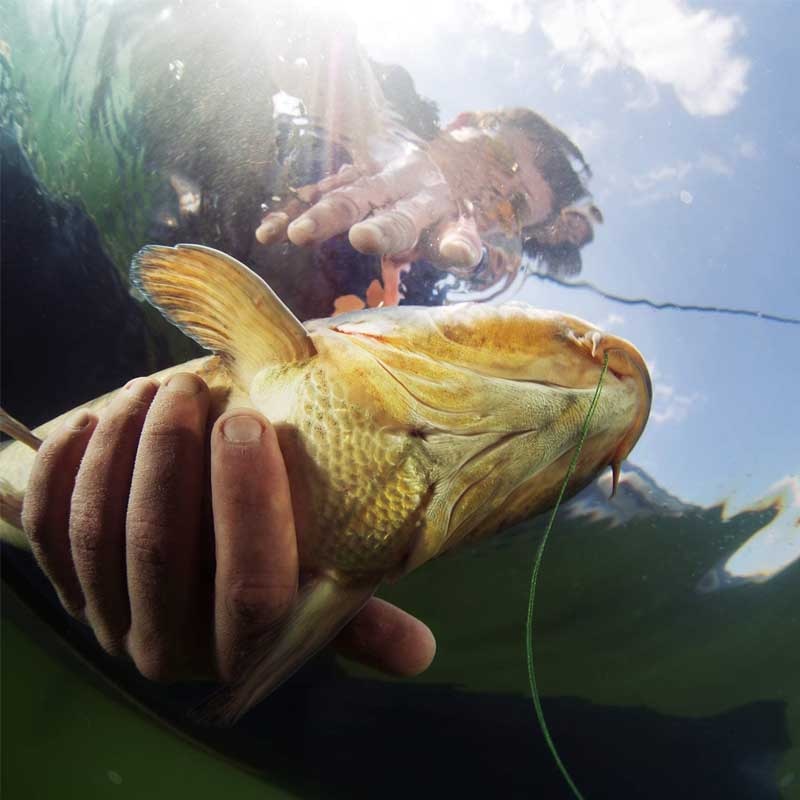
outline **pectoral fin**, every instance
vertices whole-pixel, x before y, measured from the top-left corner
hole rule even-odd
[[[316,351],[304,327],[265,282],[243,264],[228,255],[208,247],[182,244],[175,247],[146,246],[134,257],[131,268],[131,280],[169,320],[201,345],[219,355],[236,381],[243,387],[247,387],[255,374],[266,365],[301,360],[311,357]]]
[[[313,655],[332,640],[341,629],[367,602],[377,587],[377,582],[351,586],[345,585],[328,575],[321,575],[310,579],[300,590],[295,603],[276,638],[271,632],[262,644],[255,643],[253,653],[239,680],[223,691],[195,715],[197,720],[230,725],[279,686]]]

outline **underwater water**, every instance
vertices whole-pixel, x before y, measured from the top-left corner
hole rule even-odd
[[[512,299],[582,317],[634,343],[645,356],[654,382],[650,422],[622,470],[615,498],[606,473],[561,509],[544,556],[535,609],[535,661],[545,717],[561,757],[585,797],[800,798],[800,439],[797,430],[800,383],[800,286],[793,229],[800,158],[800,114],[792,101],[800,11],[791,3],[587,2],[343,3],[352,23],[321,5],[124,1],[0,1],[0,154],[2,158],[2,405],[31,427],[125,382],[199,353],[130,288],[126,269],[134,252],[147,243],[201,242],[231,253],[262,275],[301,319],[329,315],[344,296],[364,306],[390,293],[379,258],[358,253],[341,234],[312,249],[256,240],[263,217],[290,203],[297,188],[332,174],[364,145],[376,164],[424,147],[453,128],[469,144],[462,114],[531,108],[554,128],[537,123],[531,152],[500,123],[493,157],[536,161],[544,181],[526,199],[531,224],[493,228],[482,239],[488,253],[474,271],[437,267],[429,252],[416,252],[399,281],[405,303],[432,305],[475,297],[491,304]],[[211,687],[154,685],[97,647],[89,630],[68,618],[28,556],[3,548],[2,787],[8,798],[235,792],[237,797],[403,797],[448,792],[467,797],[571,797],[536,721],[526,672],[525,617],[533,560],[547,520],[539,518],[432,562],[380,593],[425,621],[436,634],[439,652],[430,670],[414,680],[391,679],[325,652],[230,731],[197,725],[186,716]],[[456,149],[445,170],[451,185],[492,176]],[[496,196],[478,205],[494,220],[524,214],[495,184]],[[308,77],[322,70],[347,77],[334,99]],[[594,235],[576,239],[559,224],[576,219]],[[493,272],[492,247],[515,267]],[[534,220],[537,199],[549,207]]]

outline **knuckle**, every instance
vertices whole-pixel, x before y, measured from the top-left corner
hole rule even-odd
[[[26,494],[23,504],[21,519],[23,525],[23,529],[29,541],[34,548],[43,546],[45,540],[42,510],[38,503],[36,503],[32,497]]]
[[[77,519],[71,519],[69,527],[69,535],[70,545],[74,553],[81,555],[91,556],[95,554],[100,550],[101,542],[101,530],[99,526],[95,525],[89,520],[83,518],[83,515],[76,515]]]
[[[143,401],[124,397],[119,400],[111,403],[102,412],[98,426],[93,435],[94,445],[110,441],[114,441],[124,432],[128,432],[137,422],[140,428],[144,421],[143,410],[149,406]]]
[[[240,519],[258,518],[263,517],[265,508],[265,499],[259,487],[253,487],[246,470],[249,465],[258,463],[254,458],[247,458],[248,453],[243,455],[237,454],[237,459],[230,467],[236,467],[227,470],[228,474],[223,473],[220,477],[224,483],[218,484],[222,486],[227,493],[227,503],[232,512]]]
[[[325,200],[321,201],[318,205],[321,206],[323,211],[349,218],[355,218],[359,216],[361,212],[361,207],[363,200],[361,193],[349,188],[336,190],[327,196]]]
[[[377,192],[382,193],[390,192],[392,188],[391,179],[382,173],[373,175],[363,176],[352,183],[351,187],[353,190],[373,193]]]
[[[59,447],[60,443],[52,436],[45,439],[43,443],[37,452],[36,456],[37,466],[40,471],[48,471],[56,466],[57,458],[60,452],[61,448]]]
[[[201,434],[199,430],[194,428],[191,421],[179,414],[169,414],[151,420],[146,424],[141,437],[140,446],[140,451],[145,448],[153,462],[167,464],[170,460],[180,456],[188,448],[193,447],[201,442]]]
[[[126,544],[130,557],[141,564],[158,569],[164,569],[169,561],[169,552],[168,543],[163,524],[143,517],[129,519],[127,526]]]
[[[144,433],[144,438],[149,441],[164,442],[168,445],[178,439],[186,435],[187,431],[185,423],[171,414],[166,414],[162,413],[159,417],[149,420]]]
[[[46,504],[38,501],[38,498],[31,498],[26,495],[23,505],[21,517],[24,531],[34,554],[41,564],[42,557],[50,553],[58,542],[67,539],[68,533],[66,522],[61,530],[56,528],[48,518]]]
[[[236,577],[229,582],[226,591],[226,609],[231,618],[246,627],[252,627],[271,624],[285,615],[291,605],[295,589],[287,584],[278,584],[251,577]]]

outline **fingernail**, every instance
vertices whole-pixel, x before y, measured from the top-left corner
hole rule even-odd
[[[85,429],[91,420],[90,414],[85,410],[80,410],[70,417],[66,422],[67,427],[72,430],[77,431]]]
[[[224,438],[228,441],[234,443],[246,443],[258,441],[260,439],[263,429],[261,423],[256,419],[250,416],[244,415],[230,417],[225,421],[222,430]]]
[[[260,243],[265,244],[269,242],[278,232],[278,228],[275,224],[270,222],[271,223],[264,223],[258,227],[255,234],[256,238]]]
[[[372,254],[383,255],[388,252],[390,243],[382,228],[376,224],[368,222],[362,222],[352,227],[349,234],[349,239],[354,248],[360,252],[368,254]]]
[[[289,227],[290,233],[302,237],[309,237],[313,235],[317,228],[317,224],[312,218],[304,217],[292,223]]]
[[[147,378],[137,378],[128,382],[124,388],[134,399],[142,400],[149,399],[154,393],[155,387],[151,379]]]
[[[190,373],[177,373],[166,380],[165,385],[169,391],[189,395],[195,395],[200,391],[202,384],[199,378]]]

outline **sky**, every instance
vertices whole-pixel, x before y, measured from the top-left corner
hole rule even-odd
[[[405,0],[401,16],[388,4],[346,0],[369,56],[408,68],[420,93],[438,102],[444,124],[462,111],[527,105],[573,136],[593,167],[592,192],[606,220],[583,253],[583,278],[614,294],[687,304],[734,307],[787,316],[800,317],[800,268],[795,247],[800,171],[800,113],[796,102],[798,67],[795,36],[800,27],[800,5],[786,1],[709,3],[678,0],[452,0]],[[783,478],[800,474],[800,326],[716,314],[653,310],[610,302],[585,291],[563,288],[531,277],[515,299],[580,315],[634,342],[644,354],[653,372],[655,397],[650,424],[631,457],[665,487],[686,500],[707,505],[726,500],[742,505],[757,499]]]

